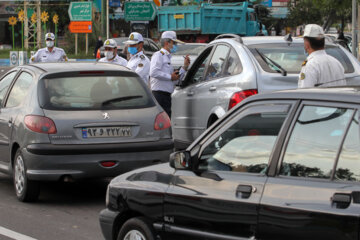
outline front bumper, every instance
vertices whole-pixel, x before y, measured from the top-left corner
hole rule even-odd
[[[116,219],[119,215],[120,213],[116,211],[112,211],[108,209],[105,209],[100,212],[99,220],[102,233],[105,238],[105,240],[111,240],[116,239],[115,233],[113,232],[115,228],[114,227]]]
[[[170,154],[173,150],[172,139],[150,144],[134,144],[134,147],[127,144],[122,144],[80,145],[62,145],[40,144],[31,144],[21,150],[24,158],[27,169],[27,175],[30,180],[53,181],[59,180],[65,176],[70,177],[74,180],[88,178],[92,178],[113,177],[125,172],[141,167],[147,166],[159,163],[167,162]],[[104,161],[115,161],[116,165],[109,167],[103,167],[100,163]]]

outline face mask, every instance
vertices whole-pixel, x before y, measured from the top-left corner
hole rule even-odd
[[[113,51],[105,51],[105,57],[109,60],[113,59],[114,57]]]
[[[170,49],[170,51],[171,53],[175,53],[177,50],[177,45],[173,45],[172,49]]]
[[[128,51],[131,55],[135,55],[138,51],[136,47],[128,47]]]
[[[304,53],[307,58],[309,55],[305,49],[304,48]]]
[[[54,46],[54,41],[46,41],[46,46],[50,48]]]

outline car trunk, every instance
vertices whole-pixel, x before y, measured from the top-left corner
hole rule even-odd
[[[45,116],[52,119],[56,125],[57,133],[49,135],[50,140],[52,144],[95,144],[110,143],[133,142],[155,141],[160,138],[160,133],[154,130],[154,124],[156,116],[159,112],[156,106],[152,107],[139,109],[113,110],[97,110],[75,111],[44,110]]]

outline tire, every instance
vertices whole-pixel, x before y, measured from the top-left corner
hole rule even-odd
[[[155,237],[153,228],[149,225],[145,219],[146,218],[139,217],[141,218],[132,218],[125,222],[121,229],[120,230],[117,240],[155,240]]]
[[[15,155],[13,167],[13,179],[15,192],[17,197],[19,201],[24,202],[30,202],[35,201],[38,199],[40,192],[40,186],[39,182],[35,181],[28,180],[27,176],[26,175],[26,167],[24,159],[21,153],[20,149],[18,149]]]

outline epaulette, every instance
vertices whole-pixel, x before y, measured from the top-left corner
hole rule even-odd
[[[164,55],[166,54],[162,51],[159,52],[163,55]]]
[[[302,66],[305,66],[307,64],[307,60],[305,60],[302,64]]]
[[[146,58],[145,57],[144,55],[140,55],[140,57],[142,60]]]

